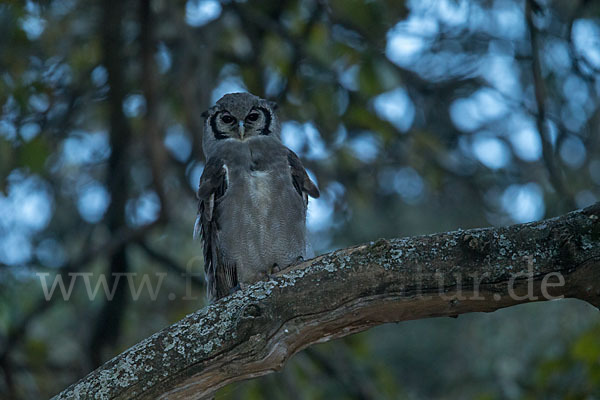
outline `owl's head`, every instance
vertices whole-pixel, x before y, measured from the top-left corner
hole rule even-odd
[[[275,111],[277,107],[276,103],[262,99],[249,93],[231,93],[223,96],[215,105],[201,115],[205,118],[203,141],[205,156],[210,156],[211,151],[220,141],[235,140],[243,141],[258,137],[270,137],[276,140],[280,140],[280,124]]]

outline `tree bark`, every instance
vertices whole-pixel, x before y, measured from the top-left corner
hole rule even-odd
[[[546,300],[561,296],[581,299],[597,307],[600,303],[600,202],[589,208],[544,221],[507,227],[464,230],[417,237],[382,240],[329,253],[279,273],[275,278],[255,284],[190,315],[130,348],[61,393],[55,399],[91,398],[112,399],[203,399],[231,382],[257,377],[280,369],[292,355],[310,345],[359,332],[380,324],[431,317],[452,316],[470,312],[488,312],[526,302]]]

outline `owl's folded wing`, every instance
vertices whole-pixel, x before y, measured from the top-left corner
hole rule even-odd
[[[200,179],[199,186],[197,193],[197,197],[199,201],[199,207],[204,206],[203,212],[209,221],[213,219],[214,202],[224,194],[227,189],[227,168],[222,159],[214,157],[208,160]],[[197,217],[201,217],[200,209]]]
[[[308,204],[308,195],[314,198],[318,198],[320,194],[319,190],[309,177],[298,156],[293,151],[288,149],[288,161],[290,168],[292,177],[292,181],[296,190],[300,196],[302,196],[306,204]]]
[[[201,237],[203,242],[204,266],[208,289],[208,298],[212,300],[219,298],[218,293],[217,271],[218,267],[217,241],[217,228],[215,202],[226,192],[228,183],[227,172],[227,167],[221,159],[217,158],[212,158],[208,160],[201,177],[197,194],[198,202],[198,213],[195,224],[194,231],[194,238]]]

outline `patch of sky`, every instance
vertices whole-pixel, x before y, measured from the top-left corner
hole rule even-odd
[[[573,23],[572,38],[576,52],[580,54],[593,68],[600,68],[600,27],[597,21],[589,19],[578,19]]]
[[[2,107],[2,115],[5,120],[14,121],[16,120],[19,114],[19,106],[17,102],[14,97],[10,95],[5,102]]]
[[[480,65],[480,75],[497,90],[504,95],[515,100],[522,98],[522,90],[520,82],[520,73],[513,57],[491,53],[483,57],[483,61]]]
[[[127,95],[123,101],[123,106],[122,106],[124,114],[129,118],[133,118],[141,116],[145,113],[146,109],[146,101],[145,97],[141,94],[134,94],[136,93]]]
[[[518,40],[524,38],[526,31],[523,6],[515,1],[509,0],[495,0],[489,14],[493,17],[493,24],[488,25],[489,33],[508,40]]]
[[[200,162],[190,162],[186,168],[186,175],[188,178],[188,183],[191,189],[195,191],[198,189],[199,181],[204,169],[204,164]]]
[[[525,161],[532,162],[540,159],[542,152],[542,145],[540,137],[534,122],[529,117],[522,114],[514,114],[509,121],[508,138],[513,148],[514,153],[521,159]]]
[[[282,124],[282,129],[281,136],[283,144],[290,148],[299,155],[310,160],[320,160],[328,157],[329,153],[323,140],[319,132],[311,121],[301,124],[295,121],[287,121]]]
[[[500,139],[492,134],[485,132],[479,132],[472,137],[472,151],[475,157],[483,164],[487,167],[494,170],[501,168],[506,167],[510,161],[511,157],[511,152],[509,146]]]
[[[28,176],[18,171],[13,171],[9,176],[7,180],[8,184],[6,197],[0,193],[0,207],[3,211],[0,215],[0,228],[9,230],[12,228],[24,229],[28,232],[36,232],[45,228],[48,224],[52,216],[54,204],[53,197],[49,187],[44,180],[35,175]]]
[[[543,197],[543,191],[537,183],[531,182],[523,185],[515,184],[511,185],[504,190],[501,199],[502,208],[515,222],[520,223],[530,222],[540,220],[545,214],[545,205]]]
[[[310,232],[320,232],[331,228],[334,224],[334,209],[336,202],[340,202],[345,193],[345,188],[341,183],[333,181],[329,183],[327,187],[321,189],[321,196],[317,199],[310,199],[309,201],[307,213],[307,227]],[[314,174],[310,171],[307,171],[312,179],[316,182]]]
[[[43,93],[38,93],[30,96],[28,102],[33,111],[40,113],[42,113],[48,110],[50,104],[49,99],[47,95]]]
[[[584,163],[586,159],[586,151],[584,143],[582,142],[580,138],[574,135],[569,135],[566,139],[561,142],[559,153],[561,158],[566,165],[573,169],[577,169],[581,167]]]
[[[574,74],[569,74],[563,83],[562,88],[563,95],[573,106],[582,107],[588,103],[590,98],[590,94],[588,85],[581,78]]]
[[[385,193],[389,194],[396,193],[408,204],[417,204],[423,197],[425,188],[425,184],[419,173],[411,167],[407,166],[406,167],[396,168],[386,168],[381,171],[378,176],[378,181],[380,189]]]
[[[98,65],[93,69],[91,73],[91,77],[92,81],[95,86],[100,87],[106,84],[108,80],[108,73],[106,68],[102,65]]]
[[[264,74],[265,80],[265,94],[267,98],[272,98],[277,96],[283,89],[285,87],[286,81],[285,77],[280,74],[278,70],[268,66],[265,70]]]
[[[172,62],[172,58],[171,53],[165,43],[161,41],[158,43],[157,50],[155,54],[155,58],[158,68],[159,73],[166,73],[171,68]]]
[[[382,94],[374,98],[373,102],[373,106],[378,116],[392,123],[399,131],[404,132],[409,130],[413,123],[415,115],[415,108],[411,99],[405,89],[401,88],[397,88],[393,90]]]
[[[164,140],[165,147],[179,162],[185,162],[191,154],[192,149],[191,146],[191,139],[180,124],[170,126],[167,130]]]
[[[72,132],[63,142],[61,159],[68,165],[82,165],[96,163],[107,160],[111,152],[107,131],[101,131],[89,132],[77,130]]]
[[[200,27],[218,18],[223,10],[220,2],[216,0],[189,0],[186,2],[185,15],[185,19],[187,24],[194,27]]]
[[[20,25],[22,29],[25,33],[28,39],[33,41],[37,39],[41,36],[45,29],[47,21],[41,17],[40,5],[35,2],[31,1],[27,1],[25,7],[26,15],[20,19]]]
[[[358,159],[365,163],[369,163],[375,160],[379,154],[381,147],[379,136],[371,132],[365,131],[353,137],[349,140],[348,145],[353,155]]]
[[[347,130],[344,124],[339,124],[339,125],[334,135],[334,139],[332,145],[333,148],[337,149],[345,145],[347,140],[348,134]]]
[[[437,17],[444,25],[452,27],[461,27],[466,23],[469,17],[469,2],[466,0],[441,0],[435,3],[436,9]]]
[[[211,99],[212,103],[216,103],[220,98],[226,94],[230,93],[243,92],[247,92],[247,89],[241,77],[234,75],[226,76],[220,80],[218,85],[213,90],[211,95]]]
[[[16,133],[17,131],[15,125],[10,121],[6,119],[2,119],[1,121],[0,119],[0,136],[9,141],[13,141],[16,137]]]
[[[385,53],[388,58],[397,65],[404,66],[408,66],[415,62],[417,58],[421,55],[423,51],[429,48],[431,39],[438,34],[439,30],[438,21],[433,17],[420,15],[412,12],[406,20],[400,22],[388,31]]]
[[[462,98],[454,101],[450,106],[450,112],[451,118],[455,126],[462,131],[469,132],[473,131],[479,128],[481,124],[476,104],[471,99]]]
[[[571,58],[568,45],[564,40],[556,39],[548,39],[543,43],[544,49],[541,55],[543,57],[544,63],[551,70],[558,75],[563,76],[571,70]]]
[[[561,119],[565,127],[572,132],[577,132],[581,131],[587,119],[587,115],[584,108],[573,104],[574,103],[570,103],[562,105],[560,112]]]
[[[53,215],[54,201],[50,186],[42,179],[35,175],[27,175],[15,169],[7,179],[6,195],[0,193],[0,233],[0,261],[8,265],[13,265],[25,263],[30,259],[32,253],[31,236],[47,227]]]
[[[29,142],[30,141],[38,135],[41,131],[40,125],[38,123],[34,122],[27,122],[22,125],[19,129],[19,133],[21,137],[25,142]]]
[[[357,91],[359,88],[359,79],[360,66],[356,64],[338,69],[338,79],[341,85],[346,89],[352,91]]]
[[[147,191],[136,198],[128,200],[126,207],[126,218],[129,225],[136,227],[147,225],[155,221],[159,215],[161,207],[160,201],[156,193],[152,191]]]
[[[551,120],[547,120],[545,125],[546,127],[546,134],[548,135],[548,139],[552,146],[556,146],[556,141],[558,137],[558,129],[555,123]]]
[[[0,262],[9,265],[17,265],[25,263],[30,260],[32,252],[32,245],[29,237],[22,232],[18,231],[11,231],[2,235],[0,239]]]
[[[496,90],[489,88],[482,88],[475,92],[470,97],[457,99],[450,105],[450,114],[453,122],[457,128],[465,132],[471,132],[480,128],[483,124],[500,118],[504,116],[508,113],[508,106],[501,96]]]
[[[77,202],[76,202],[78,211],[83,220],[93,224],[101,221],[110,203],[110,194],[104,186],[95,180],[91,180],[77,188]]]

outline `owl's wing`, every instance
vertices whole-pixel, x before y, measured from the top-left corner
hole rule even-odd
[[[290,167],[293,185],[298,193],[303,199],[306,206],[308,203],[308,195],[314,198],[318,198],[320,194],[319,190],[309,177],[299,158],[292,150],[288,149],[288,162]]]
[[[237,285],[237,274],[234,265],[225,265],[220,259],[218,248],[218,227],[217,223],[218,213],[217,200],[225,194],[228,184],[228,175],[227,167],[220,158],[210,158],[207,163],[202,174],[197,192],[198,204],[198,213],[194,229],[194,238],[201,237],[203,242],[204,264],[208,298],[212,301],[216,300],[229,294],[229,290]]]

